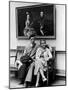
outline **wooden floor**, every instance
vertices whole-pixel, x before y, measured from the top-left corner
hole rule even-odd
[[[19,83],[21,82],[17,79],[12,75],[11,74],[10,81],[10,88],[24,88],[23,84],[20,85]],[[64,86],[66,82],[65,79],[65,77],[61,77],[57,76],[54,82],[53,81],[49,87],[54,86]],[[46,87],[46,86],[45,85],[45,87]]]

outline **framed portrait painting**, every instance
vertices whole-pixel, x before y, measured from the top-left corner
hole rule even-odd
[[[16,29],[17,27],[16,31],[17,31],[16,35],[18,39],[23,38],[23,39],[27,39],[29,35],[34,34],[35,34],[37,39],[42,38],[51,39],[55,39],[56,37],[55,22],[55,5],[51,4],[41,4],[39,5],[28,6],[22,7],[17,7],[16,10]]]

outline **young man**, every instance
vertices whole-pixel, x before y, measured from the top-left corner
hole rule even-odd
[[[25,82],[27,85],[28,86],[32,85],[31,84],[33,74],[33,70],[35,65],[35,59],[36,51],[38,47],[38,46],[35,42],[35,38],[36,37],[32,36],[30,37],[30,41],[32,45],[32,50],[30,56],[33,60],[34,61],[30,64],[28,72],[26,77]]]
[[[34,35],[32,35],[29,37],[30,43],[32,44],[30,46],[28,46],[28,48],[25,49],[24,55],[20,58],[20,62],[19,63],[18,73],[19,73],[18,75],[19,75],[19,78],[21,80],[21,83],[20,84],[24,84],[25,78],[27,77],[27,79],[26,80],[28,81],[28,79],[30,79],[30,75],[33,73],[30,71],[30,74],[26,73],[29,72],[28,70],[29,66],[31,66],[33,64],[31,63],[34,59],[35,57],[37,46],[35,42],[35,38]],[[23,56],[25,56],[23,57]],[[32,68],[31,68],[32,69]],[[27,74],[28,74],[28,75]],[[27,76],[26,76],[27,75]]]

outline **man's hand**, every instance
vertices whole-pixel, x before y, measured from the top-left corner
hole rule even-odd
[[[19,70],[22,65],[23,65],[20,60],[16,60],[15,65],[18,69]]]

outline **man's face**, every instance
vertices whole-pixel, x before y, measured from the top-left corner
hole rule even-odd
[[[32,36],[30,40],[31,44],[34,44],[35,42],[35,38],[33,37]]]
[[[41,45],[43,49],[45,49],[45,45],[43,44]]]
[[[40,14],[41,17],[43,17],[43,11],[41,11]]]

